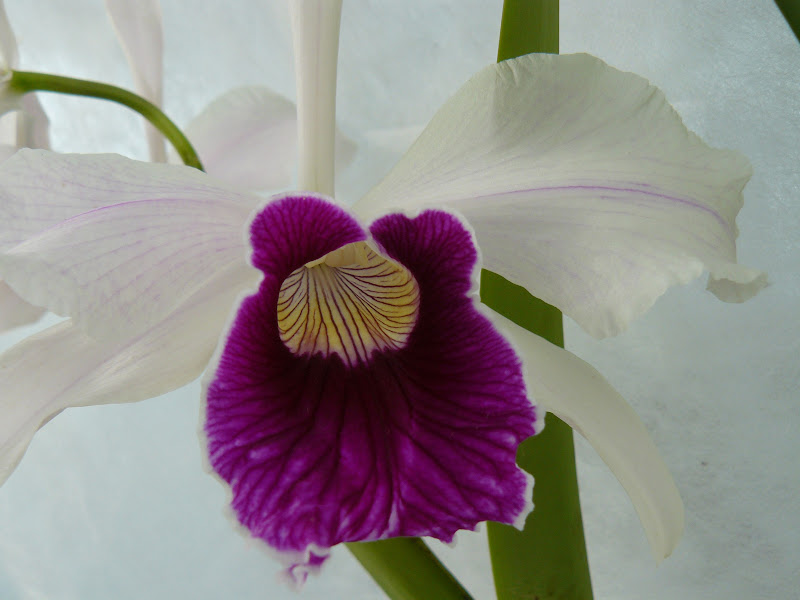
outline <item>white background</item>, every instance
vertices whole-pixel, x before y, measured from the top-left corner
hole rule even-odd
[[[798,405],[800,333],[800,175],[800,48],[772,2],[765,0],[646,1],[562,0],[561,52],[588,51],[621,69],[638,72],[663,89],[689,126],[711,144],[738,149],[749,156],[756,171],[745,192],[746,204],[740,216],[740,262],[769,272],[772,286],[745,305],[725,305],[704,291],[704,281],[670,292],[620,338],[597,342],[567,321],[568,347],[597,367],[628,398],[645,421],[674,474],[687,506],[687,533],[672,557],[656,568],[634,512],[624,492],[587,444],[578,440],[582,500],[596,598],[625,600],[800,598],[795,586],[800,574],[800,412]],[[0,599],[250,599],[295,598],[295,594],[275,581],[277,566],[256,544],[237,535],[221,513],[226,492],[202,470],[197,438],[198,384],[141,404],[68,410],[40,431],[19,468],[0,492]],[[406,140],[468,76],[495,58],[502,1],[424,0],[385,2],[346,0],[343,16],[338,104],[340,126],[361,146],[354,165],[341,180],[340,195],[354,197],[378,179],[398,154],[369,146],[370,140]],[[295,95],[286,8],[267,0],[165,0],[165,111],[183,125],[215,96],[238,84],[266,84],[291,98]],[[132,80],[99,0],[7,0],[7,11],[20,41],[22,68],[103,80],[130,87]],[[53,124],[53,144],[56,151],[115,152],[146,159],[141,123],[125,110],[96,100],[43,98]],[[308,599],[381,598],[381,593],[343,547],[301,594]],[[437,546],[437,551],[478,599],[495,597],[482,534],[461,534],[456,549]],[[28,327],[0,337],[0,349],[31,333]]]

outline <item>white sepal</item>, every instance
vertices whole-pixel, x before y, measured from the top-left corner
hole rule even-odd
[[[526,330],[493,311],[487,311],[493,322],[512,344],[523,362],[526,387],[537,405],[556,415],[586,438],[621,483],[631,499],[641,521],[656,560],[660,561],[672,552],[682,535],[684,524],[684,506],[672,477],[643,423],[635,412],[613,387],[590,365],[571,353]]]
[[[157,106],[161,108],[163,92],[163,34],[161,6],[158,0],[105,0],[106,8],[131,69],[136,89],[139,94]],[[162,134],[147,122],[145,123],[151,160],[162,163],[166,160],[165,143]]]
[[[160,395],[189,383],[200,375],[211,357],[220,335],[241,293],[258,285],[250,270],[224,274],[213,290],[204,290],[186,301],[172,314],[148,330],[136,336],[114,342],[98,342],[68,320],[47,329],[26,339],[0,355],[0,454],[0,484],[5,481],[17,465],[37,430],[64,409],[70,407],[139,401]]]

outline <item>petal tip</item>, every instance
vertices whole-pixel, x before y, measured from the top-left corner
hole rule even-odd
[[[330,548],[322,548],[312,544],[302,552],[275,552],[275,557],[287,567],[279,573],[279,579],[295,591],[300,591],[308,579],[309,575],[316,575],[321,571],[322,567],[330,555]]]
[[[743,303],[756,295],[763,289],[770,285],[767,273],[736,264],[730,264],[720,269],[713,270],[708,279],[707,289],[723,302],[732,303]]]
[[[520,531],[524,530],[527,519],[534,509],[533,497],[534,485],[535,481],[533,476],[520,467],[520,471],[524,474],[526,481],[524,492],[524,505],[517,518],[510,524],[515,528]]]
[[[661,523],[656,534],[653,527],[649,528],[643,523],[650,547],[652,553],[657,565],[660,565],[666,558],[670,557],[680,541],[682,537],[684,529],[684,508],[680,496],[676,496],[678,503],[675,508],[674,521],[669,524]]]

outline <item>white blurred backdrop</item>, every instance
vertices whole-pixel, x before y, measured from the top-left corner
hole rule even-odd
[[[796,586],[800,573],[800,417],[799,400],[800,298],[800,47],[772,2],[767,0],[561,0],[561,51],[593,53],[616,67],[641,74],[660,87],[691,128],[712,145],[738,149],[750,157],[755,169],[739,219],[741,263],[768,271],[772,285],[746,305],[725,305],[704,290],[704,281],[671,291],[619,338],[596,342],[567,321],[567,346],[602,371],[640,413],[673,472],[688,509],[686,535],[672,557],[656,568],[631,504],[615,479],[583,440],[577,441],[585,525],[596,598],[621,600],[800,598]],[[196,383],[174,393],[138,404],[67,410],[42,429],[18,469],[0,491],[0,598],[5,600],[52,599],[276,599],[297,597],[275,579],[278,565],[232,529],[223,514],[226,492],[202,470],[197,436],[199,387]],[[340,128],[360,145],[354,165],[339,179],[338,195],[354,198],[379,179],[398,156],[398,149],[470,75],[495,58],[502,0],[406,0],[399,2],[344,0],[338,104]],[[163,0],[165,35],[165,110],[182,125],[218,94],[240,84],[265,84],[293,99],[293,67],[286,7],[276,0]],[[132,88],[132,78],[99,0],[6,0],[7,11],[20,42],[21,68],[101,80]],[[46,95],[42,100],[52,121],[53,147],[57,151],[114,152],[145,160],[146,148],[139,119],[125,109],[98,101]],[[338,548],[321,575],[309,581],[301,596],[308,599],[353,600],[383,596],[345,548]],[[495,598],[483,534],[460,534],[455,549],[435,544],[435,549],[478,599]],[[0,336],[2,350],[42,325]]]

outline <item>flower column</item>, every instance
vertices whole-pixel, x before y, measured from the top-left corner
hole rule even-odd
[[[339,34],[342,0],[295,0],[291,6],[297,89],[298,144],[299,150],[298,189],[334,196],[335,101]],[[394,538],[373,542],[347,543],[348,548],[391,599],[465,600],[471,597],[419,538]]]
[[[334,147],[336,82],[339,34],[342,0],[297,0],[291,4],[296,76],[299,162],[298,169],[298,189],[321,193],[334,198]]]

